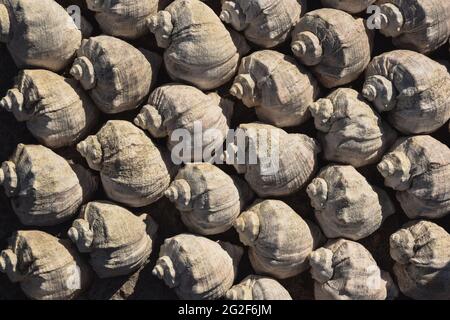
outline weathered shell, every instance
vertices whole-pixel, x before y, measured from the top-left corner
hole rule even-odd
[[[321,2],[324,6],[328,7],[345,11],[353,14],[354,13],[359,13],[365,11],[369,6],[377,1],[378,0],[321,0]]]
[[[386,154],[378,165],[378,171],[382,174],[385,179],[385,185],[392,188],[397,191],[396,196],[407,216],[412,219],[419,217],[424,217],[428,219],[434,219],[442,217],[450,213],[450,163],[450,149],[445,145],[430,136],[416,136],[412,137],[399,139],[390,153]]]
[[[163,196],[164,191],[169,187],[171,177],[169,172],[171,168],[164,155],[142,131],[129,122],[118,120],[109,120],[96,135],[92,135],[77,145],[77,149],[86,160],[91,168],[100,172],[103,187],[108,197],[113,200],[134,207],[140,207],[148,205],[156,201]]]
[[[209,163],[188,163],[185,167],[180,170],[169,188],[165,193],[169,200],[175,203],[177,209],[181,211],[181,218],[185,225],[193,232],[204,235],[218,234],[226,231],[231,228],[234,222],[244,207],[252,199],[252,192],[245,182],[236,177],[231,177],[215,166]]]
[[[157,12],[159,3],[165,1],[153,0],[86,0],[87,5],[90,10],[96,12],[95,17],[100,26],[104,34],[130,39],[136,39],[148,33],[147,20],[151,15]]]
[[[445,66],[419,53],[405,50],[396,50],[375,57],[369,65],[366,71],[366,79],[362,93],[367,100],[372,101],[378,112],[387,112],[390,123],[398,130],[405,134],[412,134],[429,133],[438,129],[447,122],[450,117],[450,75]]]
[[[10,198],[12,207],[14,211],[24,225],[47,226],[59,224],[73,217],[77,212],[82,203],[89,199],[97,189],[98,181],[87,169],[77,165],[71,165],[63,158],[44,146],[19,144],[9,161],[3,162],[0,172],[0,181],[4,188],[6,195]]]
[[[349,240],[340,239],[330,241],[323,247],[313,252],[310,257],[311,273],[315,281],[314,290],[315,300],[382,300],[394,298],[399,293],[389,274],[379,268],[369,251],[360,244]]]
[[[311,200],[311,204],[315,209],[315,216],[322,230],[327,238],[347,238],[353,240],[358,240],[367,237],[378,229],[381,225],[384,219],[395,212],[394,205],[385,191],[381,189],[371,186],[362,175],[351,166],[339,166],[335,165],[324,168],[320,173],[311,183],[307,188],[307,192]]]
[[[295,56],[304,64],[311,67],[318,80],[327,88],[331,88],[347,84],[358,78],[370,61],[372,48],[371,49],[372,35],[365,29],[364,19],[356,19],[346,12],[334,9],[329,9],[325,8],[312,11],[305,14],[295,28],[292,35],[292,42],[291,47]]]
[[[308,259],[311,252],[320,245],[322,238],[319,228],[312,223],[307,222],[284,202],[277,200],[261,200],[256,202],[240,215],[235,222],[234,226],[239,235],[240,240],[244,245],[249,246],[249,258],[253,268],[258,274],[266,274],[281,279],[292,277],[304,271],[308,268]]]
[[[84,291],[89,287],[91,278],[91,271],[81,258],[68,240],[61,240],[51,235],[41,231],[16,231],[9,240],[9,247],[0,253],[0,272],[6,273],[12,282],[19,282],[23,291],[29,298],[39,300],[60,300],[75,299]]]
[[[165,240],[161,247],[158,259],[152,273],[156,276],[164,281],[167,286],[174,289],[180,299],[197,300],[211,300],[221,298],[232,287],[235,277],[235,266],[239,261],[242,254],[242,249],[226,243],[223,247],[218,243],[203,237],[190,234],[181,234]]]
[[[220,16],[221,20],[232,25],[235,30],[244,33],[246,39],[264,48],[272,48],[284,42],[287,38],[292,28],[296,25],[300,18],[302,11],[307,10],[296,0],[222,0],[222,10]]]
[[[69,64],[81,42],[81,33],[68,13],[56,1],[50,0],[0,0],[0,41],[6,44],[17,66],[22,69],[29,67],[42,68],[57,72],[61,70]]]
[[[97,274],[100,278],[114,277],[129,274],[141,267],[146,262],[150,255],[152,248],[152,238],[156,233],[157,225],[146,213],[138,217],[129,211],[119,206],[105,202],[90,202],[82,208],[79,218],[75,220],[68,232],[69,237],[76,245],[79,251],[90,253],[90,263]]]
[[[159,138],[168,136],[168,148],[173,151],[173,155],[178,156],[177,152],[183,151],[183,154],[178,157],[185,162],[196,161],[202,162],[204,158],[196,159],[197,150],[202,157],[208,149],[213,157],[215,151],[222,147],[224,141],[227,136],[229,128],[226,115],[227,111],[221,108],[216,93],[206,94],[194,87],[180,84],[168,84],[155,89],[150,96],[147,105],[143,107],[139,115],[135,118],[134,123],[138,126],[150,132],[153,137]],[[225,103],[224,108],[232,108],[232,102]],[[179,132],[183,140],[179,142]]]
[[[86,137],[91,129],[96,125],[99,112],[91,100],[78,85],[74,80],[64,78],[50,71],[44,70],[24,70],[19,73],[15,87],[9,90],[4,98],[0,102],[0,107],[12,113],[18,121],[26,121],[27,128],[39,142],[50,148],[56,148],[73,145]]]
[[[245,178],[253,190],[262,198],[273,196],[283,196],[292,194],[298,191],[312,179],[317,169],[317,158],[320,148],[315,140],[303,134],[289,134],[281,129],[268,125],[258,123],[240,124],[237,132],[235,142],[229,145],[226,152],[227,156],[227,163],[231,161],[238,173],[245,174]]]
[[[238,284],[233,286],[230,290],[227,291],[226,296],[227,300],[292,300],[292,299],[288,291],[277,281],[271,278],[255,275],[248,276]]]
[[[393,44],[399,48],[413,50],[422,53],[428,53],[437,49],[443,45],[448,41],[450,34],[450,2],[439,0],[380,0],[378,3],[380,10],[380,32],[387,37],[393,37]]]
[[[116,113],[137,108],[144,100],[148,94],[156,78],[161,64],[161,57],[154,53],[142,49],[141,51],[126,42],[116,38],[108,36],[99,36],[84,40],[77,54],[78,58],[75,61],[70,71],[71,75],[80,82],[84,89],[89,91],[89,93],[96,105],[105,113]]]
[[[315,127],[320,131],[319,135],[323,149],[325,159],[351,165],[355,167],[360,167],[378,162],[388,149],[394,142],[397,136],[396,132],[363,100],[355,90],[347,88],[340,88],[331,93],[327,98],[320,99],[309,107],[315,122]]]
[[[176,0],[166,8],[150,18],[149,27],[156,37],[159,46],[165,48],[164,60],[167,71],[171,78],[176,81],[184,81],[204,90],[214,89],[228,82],[235,74],[238,67],[240,56],[248,52],[249,48],[243,37],[236,33],[230,33],[225,27],[212,9],[205,4],[197,0]]]
[[[272,50],[258,51],[242,59],[238,75],[235,79],[230,91],[232,95],[242,100],[245,105],[250,108],[255,106],[257,115],[260,120],[280,127],[295,126],[300,124],[309,119],[310,115],[308,108],[317,98],[320,94],[320,90],[317,82],[310,72],[304,67],[297,63],[294,58]]]
[[[394,271],[401,292],[411,298],[429,300],[429,299],[450,300],[450,235],[442,228],[436,224],[426,221],[414,221],[406,225],[390,237],[390,255],[395,260]]]

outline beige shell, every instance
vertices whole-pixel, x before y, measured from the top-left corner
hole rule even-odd
[[[394,270],[401,292],[407,296],[419,300],[450,300],[450,235],[442,228],[436,224],[426,221],[414,221],[409,223],[390,237],[390,255],[395,261]]]
[[[217,88],[231,80],[237,70],[240,57],[248,52],[249,48],[243,37],[236,33],[230,33],[225,27],[212,9],[205,4],[197,0],[175,0],[166,8],[150,18],[149,23],[149,28],[155,35],[159,46],[165,48],[164,60],[167,71],[171,78],[176,81],[183,81],[193,85],[203,90],[209,90]]]
[[[247,40],[265,48],[272,48],[284,42],[287,38],[292,28],[296,25],[300,18],[302,12],[306,11],[306,8],[301,5],[297,0],[222,0],[222,10],[220,14],[221,20],[228,24],[231,24],[236,31],[243,32]]]
[[[109,120],[96,135],[92,135],[77,145],[77,149],[86,160],[91,168],[100,172],[103,187],[108,197],[113,200],[134,207],[140,207],[148,205],[156,201],[163,196],[164,191],[169,187],[171,177],[168,171],[172,169],[165,160],[165,156],[142,131],[129,122],[118,120]]]
[[[81,42],[81,33],[70,16],[63,7],[53,0],[0,0],[0,42],[6,43],[9,51],[17,66],[22,69],[27,67],[42,68],[57,72],[66,67],[71,61]]]
[[[68,240],[61,240],[51,235],[41,231],[16,231],[9,240],[9,247],[0,253],[0,272],[6,273],[11,281],[20,283],[22,290],[29,298],[37,300],[62,300],[75,299],[84,291],[89,287],[92,278],[91,271],[87,265],[81,258]]]
[[[315,127],[320,131],[319,135],[323,148],[324,158],[328,160],[351,165],[355,167],[360,167],[379,162],[381,158],[395,141],[397,134],[362,98],[355,90],[347,88],[340,88],[331,93],[328,97],[319,100],[310,106],[310,110],[315,122]]]
[[[158,226],[148,215],[144,214],[138,217],[131,212],[117,205],[110,203],[97,201],[86,204],[81,210],[79,218],[75,220],[68,232],[68,236],[76,245],[79,251],[84,253],[86,252],[90,254],[90,263],[97,274],[100,278],[107,278],[130,274],[138,269],[146,262],[150,255],[152,248],[152,241],[151,237],[154,237]]]
[[[148,33],[147,20],[151,15],[157,12],[159,3],[165,1],[153,0],[86,0],[87,5],[90,10],[96,12],[95,17],[103,33],[109,35],[129,39],[136,39]]]
[[[387,37],[393,37],[393,44],[399,48],[413,50],[422,53],[428,53],[433,51],[444,45],[448,41],[450,34],[450,2],[439,0],[380,0],[378,2],[380,13],[380,32]]]
[[[450,163],[450,149],[445,145],[430,136],[415,136],[413,137],[399,139],[394,148],[389,153],[384,156],[382,161],[378,165],[378,170],[384,177],[385,185],[392,188],[397,191],[396,196],[407,216],[412,219],[419,217],[423,217],[429,219],[434,219],[442,217],[450,213]]]
[[[193,232],[204,235],[218,234],[226,231],[231,228],[234,222],[244,207],[252,199],[252,192],[245,182],[241,181],[236,177],[231,177],[214,165],[207,163],[188,163],[185,167],[180,170],[168,190],[166,190],[165,195],[171,201],[175,203],[177,209],[181,211],[181,218],[185,225]]]
[[[235,277],[235,266],[239,261],[242,254],[242,249],[226,243],[223,247],[218,243],[203,237],[190,234],[181,234],[165,240],[160,250],[159,257],[153,270],[153,275],[163,280],[168,287],[173,288],[180,299],[187,300],[211,300],[221,298],[232,287]]]
[[[226,294],[226,298],[229,300],[292,300],[292,299],[288,291],[277,281],[271,278],[255,275],[248,276],[238,284],[233,286]]]
[[[405,134],[411,134],[430,133],[438,129],[447,122],[450,117],[450,75],[445,66],[419,53],[405,50],[395,50],[376,57],[370,63],[366,71],[366,79],[362,93],[367,100],[372,101],[378,112],[388,112],[389,122],[398,130]]]
[[[259,274],[265,274],[280,279],[288,278],[296,275],[304,271],[308,268],[308,259],[311,252],[320,245],[322,239],[322,235],[318,227],[313,224],[304,220],[295,211],[282,201],[276,200],[258,200],[238,217],[234,225],[241,241],[244,245],[249,246],[249,259],[254,270]]]
[[[358,240],[367,237],[378,229],[386,217],[395,213],[395,209],[394,205],[385,191],[381,189],[371,186],[361,174],[351,166],[339,166],[335,165],[324,168],[320,173],[311,183],[307,188],[307,192],[311,200],[311,204],[315,209],[315,216],[322,230],[327,238],[347,238],[353,240]]]
[[[297,63],[294,58],[272,50],[262,50],[254,53],[242,59],[238,75],[235,79],[230,91],[232,95],[242,100],[245,105],[250,108],[255,106],[257,115],[260,120],[274,125],[278,127],[296,126],[304,122],[309,119],[310,115],[308,108],[317,98],[320,94],[320,90],[317,82],[310,72],[304,67]]]
[[[39,142],[50,148],[58,148],[75,144],[87,136],[89,132],[97,123],[99,112],[91,100],[78,85],[74,80],[64,78],[50,71],[44,70],[24,70],[19,72],[15,87],[9,90],[4,98],[0,102],[0,107],[12,113],[18,121],[26,121],[27,128]]]
[[[364,19],[356,19],[346,12],[334,9],[329,9],[325,8],[309,12],[305,14],[295,28],[292,35],[292,42],[291,47],[294,54],[304,65],[311,66],[312,70],[321,84],[327,88],[331,88],[347,84],[358,78],[370,61],[372,48],[372,35],[365,29]]]
[[[237,131],[235,142],[227,147],[226,155],[227,163],[231,161],[238,173],[245,174],[246,180],[259,197],[282,196],[293,194],[298,191],[312,179],[317,169],[317,155],[320,151],[320,147],[314,139],[302,134],[289,134],[281,129],[268,125],[258,123],[240,124]]]
[[[144,50],[139,50],[122,40],[108,36],[97,36],[83,41],[70,72],[75,79],[79,80],[84,89],[89,91],[89,93],[96,105],[105,113],[116,113],[137,108],[146,98],[152,86],[156,79],[161,63],[161,57],[154,53]]]
[[[228,133],[228,120],[226,114],[228,112],[221,108],[217,99],[217,94],[213,93],[208,95],[194,87],[180,84],[168,84],[155,89],[150,96],[147,105],[143,107],[139,115],[135,118],[134,123],[138,126],[150,132],[153,137],[159,138],[168,136],[167,147],[171,150],[177,146],[178,150],[182,147],[184,153],[178,157],[185,162],[196,161],[203,161],[203,154],[206,154],[206,150],[210,150],[211,156],[215,155],[215,151],[221,148]],[[225,108],[232,108],[232,101],[227,102],[223,101]],[[183,140],[180,143],[178,136],[174,137],[177,132],[181,132]],[[196,151],[200,151],[201,159],[196,159]],[[173,150],[173,155],[178,156],[177,150]],[[197,145],[202,150],[196,150]]]
[[[321,0],[321,2],[323,6],[341,10],[354,14],[355,13],[359,13],[365,11],[369,6],[377,1],[378,0]]]
[[[0,181],[4,188],[6,194],[10,199],[13,210],[24,225],[41,226],[49,226],[58,224],[70,219],[76,214],[80,206],[93,195],[98,185],[98,179],[83,167],[76,165],[71,165],[63,158],[44,146],[19,144],[9,161],[2,162],[0,173]]]
[[[370,253],[366,248],[359,243],[343,239],[331,240],[323,247],[313,252],[310,257],[311,271],[312,276],[315,281],[314,288],[315,300],[382,300],[395,298],[398,294],[398,290],[391,278],[390,274],[380,269]]]

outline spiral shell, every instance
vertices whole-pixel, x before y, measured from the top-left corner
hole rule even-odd
[[[161,57],[151,52],[144,50],[140,51],[124,41],[110,36],[98,36],[83,41],[81,46],[77,53],[77,57],[70,71],[71,75],[80,82],[84,89],[89,91],[89,93],[96,105],[105,113],[117,113],[137,108],[145,99],[149,92],[159,70],[161,63]]]
[[[242,60],[238,75],[235,79],[230,91],[232,95],[242,100],[245,105],[250,108],[255,106],[257,115],[260,120],[274,125],[280,127],[295,126],[304,122],[309,119],[310,115],[308,108],[319,96],[320,90],[317,82],[308,70],[296,62],[294,58],[287,56],[276,51],[268,50],[263,50],[254,53]]]
[[[171,78],[176,81],[183,81],[193,85],[203,90],[215,89],[231,80],[237,70],[240,56],[248,52],[249,48],[244,39],[238,33],[229,33],[213,10],[203,3],[197,0],[175,0],[166,8],[150,18],[149,23],[149,28],[155,35],[159,46],[165,48],[164,60],[167,71]]]
[[[96,135],[92,135],[77,145],[77,149],[86,160],[91,168],[100,172],[103,187],[108,197],[113,200],[134,207],[140,207],[148,205],[156,201],[163,196],[164,191],[169,187],[172,168],[166,160],[165,156],[142,131],[129,122],[118,120],[109,120]]]
[[[395,50],[376,57],[370,63],[366,71],[366,79],[362,93],[367,100],[372,101],[378,112],[387,112],[390,123],[398,130],[405,134],[417,134],[434,132],[447,122],[450,117],[450,75],[445,66],[419,53],[405,50]]]
[[[246,39],[264,48],[272,48],[284,42],[289,35],[291,30],[299,20],[301,13],[307,8],[296,0],[222,0],[222,10],[220,16],[221,20],[232,25],[235,30],[244,32]]]
[[[378,0],[321,0],[321,2],[324,6],[328,7],[345,11],[353,14],[362,12],[366,10],[369,6],[377,1]]]
[[[434,219],[442,217],[450,213],[450,186],[448,182],[450,178],[450,149],[445,145],[429,136],[415,136],[413,137],[399,139],[392,150],[384,156],[382,161],[377,166],[378,170],[383,176],[385,180],[385,185],[392,188],[397,191],[396,196],[407,216],[412,219],[419,217],[423,217],[429,219]]]
[[[292,300],[292,299],[288,291],[277,281],[271,278],[254,275],[248,276],[238,284],[233,286],[226,294],[226,298],[229,300]]]
[[[89,287],[91,280],[91,271],[67,240],[61,240],[41,231],[16,231],[9,240],[9,247],[0,253],[0,272],[6,273],[12,282],[19,282],[23,291],[29,298],[37,300],[60,300],[75,299],[84,291]]]
[[[153,270],[153,274],[164,281],[167,286],[174,289],[180,299],[189,300],[211,300],[221,298],[232,287],[235,277],[235,264],[237,264],[242,254],[242,249],[228,244],[223,247],[218,243],[203,237],[189,234],[181,234],[165,240],[160,250],[159,257]],[[230,248],[235,256],[230,256]]]
[[[322,238],[319,228],[313,224],[302,219],[296,212],[283,202],[278,200],[260,200],[243,212],[235,222],[234,226],[239,235],[240,240],[244,245],[249,246],[249,258],[253,268],[258,274],[266,274],[281,279],[292,277],[306,270],[308,266],[308,258],[311,252],[320,245]]]
[[[310,110],[315,120],[315,126],[319,131],[325,159],[351,165],[355,167],[359,167],[364,166],[378,162],[390,146],[394,143],[397,136],[396,132],[385,122],[381,118],[359,95],[355,90],[347,88],[340,88],[331,93],[327,98],[320,99],[310,106]]]
[[[431,222],[425,221],[414,221],[409,223],[390,237],[390,252],[391,256],[395,261],[394,270],[399,286],[401,292],[414,299],[432,300],[450,300],[450,235],[441,227]]]
[[[19,144],[9,161],[2,162],[0,173],[0,182],[3,186],[6,194],[10,199],[13,210],[24,225],[41,226],[49,226],[61,223],[73,217],[77,212],[82,203],[89,199],[97,189],[98,179],[83,167],[75,165],[72,166],[63,158],[44,146]]]
[[[382,300],[394,298],[399,293],[388,272],[381,271],[369,251],[360,244],[349,240],[341,239],[337,239],[329,242],[323,247],[313,252],[310,257],[311,273],[315,281],[314,288],[315,300]]]
[[[357,79],[364,70],[370,61],[372,48],[372,35],[367,31],[363,20],[354,18],[349,14],[343,11],[325,8],[309,12],[302,17],[293,32],[291,48],[295,56],[304,64],[312,67],[312,70],[321,84],[327,88],[331,88],[347,84]]]
[[[0,41],[6,44],[9,51],[17,66],[22,69],[30,67],[47,69],[56,72],[63,69],[69,64],[81,42],[81,33],[68,13],[56,1],[50,0],[2,0],[0,4]]]

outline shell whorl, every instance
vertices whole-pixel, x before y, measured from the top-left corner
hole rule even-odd
[[[157,42],[158,46],[162,48],[168,48],[171,43],[171,38],[172,32],[174,27],[172,23],[172,18],[171,14],[167,11],[159,11],[159,12],[149,17],[147,21],[147,25],[151,32],[155,35]]]
[[[189,184],[186,180],[182,179],[178,179],[173,182],[172,183],[168,189],[164,192],[165,197],[166,197],[172,202],[177,202],[186,207],[189,205],[191,198],[191,189]]]
[[[384,156],[381,162],[377,166],[377,168],[380,173],[385,179],[385,184],[399,191],[403,191],[408,189],[410,184],[411,172],[411,168],[412,164],[407,155],[402,152],[391,152]]]
[[[7,7],[3,4],[0,4],[0,42],[6,43],[9,41],[11,24],[9,14]]]
[[[87,57],[83,56],[82,57],[76,58],[71,68],[70,73],[74,78],[80,82],[85,90],[90,90],[94,88],[96,84],[96,79],[94,65]]]
[[[260,230],[260,223],[258,214],[252,211],[245,211],[237,218],[233,225],[236,230],[239,234],[239,237],[242,243],[250,247],[258,237]]]
[[[320,283],[324,283],[333,278],[333,273],[334,273],[332,264],[333,256],[333,252],[326,248],[321,248],[312,252],[310,256],[309,260],[311,267],[311,273],[313,278]]]
[[[18,177],[16,171],[16,167],[14,163],[10,161],[4,161],[0,169],[0,184],[4,187],[6,195],[9,197],[16,195],[19,189],[19,184]]]
[[[307,31],[299,33],[296,37],[296,40],[292,42],[291,48],[295,56],[300,59],[302,63],[308,66],[313,66],[317,65],[321,62],[323,55],[323,49],[319,39],[314,33]]]
[[[76,245],[80,252],[90,252],[91,250],[90,248],[94,239],[94,234],[89,225],[88,221],[81,219],[76,219],[73,223],[71,228],[68,231],[68,236]]]
[[[256,91],[256,84],[250,74],[239,74],[235,79],[233,84],[230,89],[230,94],[235,97],[241,100],[249,101],[253,101],[256,96],[255,89]],[[253,104],[249,102],[248,106],[252,106]]]
[[[155,276],[164,281],[166,285],[170,288],[175,288],[178,284],[177,274],[172,261],[169,256],[163,256],[158,259],[154,268],[152,271],[153,276]]]
[[[111,8],[111,0],[86,0],[87,5],[90,11],[91,10],[97,12],[102,12],[106,10],[107,9]]]
[[[306,191],[311,200],[313,207],[318,208],[322,208],[327,200],[328,196],[328,187],[327,183],[324,179],[320,178],[314,178],[310,184],[308,186]]]
[[[24,101],[24,97],[22,93],[16,88],[15,88],[8,90],[6,96],[1,99],[0,102],[0,108],[2,108],[10,112],[21,112],[23,108]]]
[[[17,282],[21,281],[23,277],[22,277],[17,269],[17,263],[18,263],[16,254],[10,249],[5,249],[7,250],[3,250],[0,254],[0,272],[3,273],[7,274],[8,278],[13,282]]]
[[[396,97],[396,90],[393,82],[382,76],[377,75],[369,77],[365,82],[363,89],[362,94],[368,101],[373,102],[374,105],[379,112],[383,112],[392,110],[396,105],[397,102]]]
[[[380,32],[384,35],[388,37],[396,37],[400,35],[404,24],[405,23],[403,15],[400,9],[395,5],[391,3],[385,3],[380,6],[380,10],[381,12],[379,17],[380,21],[380,28],[381,26]]]
[[[77,150],[87,161],[90,167],[94,170],[100,170],[102,162],[103,156],[102,148],[97,136],[93,135],[88,137],[83,141],[77,144]]]
[[[225,297],[228,300],[253,300],[253,289],[250,284],[246,283],[236,285],[226,292]]]
[[[315,125],[317,129],[323,132],[328,132],[332,124],[330,121],[333,115],[334,110],[334,106],[331,100],[326,98],[323,98],[316,101],[316,102],[309,106],[309,110],[314,118]]]
[[[140,112],[133,121],[135,125],[141,128],[150,132],[153,137],[160,138],[167,136],[167,133],[163,125],[163,121],[162,117],[154,106],[150,105],[145,105]]]
[[[243,31],[247,26],[246,19],[244,14],[238,3],[234,1],[225,1],[222,5],[222,9],[219,17],[224,23],[231,24],[236,31]]]
[[[389,240],[390,246],[390,254],[393,259],[399,263],[403,264],[407,264],[410,259],[414,257],[414,251],[415,241],[414,237],[410,231],[406,229],[402,229],[391,235]]]

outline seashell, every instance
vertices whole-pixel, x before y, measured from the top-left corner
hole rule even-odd
[[[379,112],[387,112],[390,123],[398,130],[405,134],[417,134],[434,132],[447,122],[450,117],[450,75],[445,66],[419,53],[405,50],[397,50],[375,57],[369,65],[366,71],[366,79],[362,93],[367,100],[371,101]]]
[[[358,13],[365,11],[369,6],[377,1],[378,0],[321,0],[321,2],[323,6],[332,8],[345,11],[349,13],[355,14]]]
[[[245,174],[245,179],[258,196],[262,198],[274,196],[283,196],[293,194],[298,191],[313,178],[317,169],[317,155],[320,151],[320,147],[314,139],[302,134],[289,134],[281,129],[268,125],[258,123],[240,124],[237,131],[235,142],[229,145],[226,151],[227,163],[231,161],[238,173]]]
[[[170,201],[174,202],[177,209],[181,211],[181,218],[184,224],[193,232],[203,235],[210,235],[222,233],[230,229],[243,208],[252,199],[252,193],[246,183],[237,181],[238,177],[231,177],[215,166],[209,163],[188,163],[184,168],[180,169],[175,179],[165,193],[165,195]]]
[[[242,254],[242,249],[238,247],[227,244],[224,248],[218,243],[203,237],[190,234],[181,234],[165,240],[160,250],[159,257],[153,270],[153,275],[163,280],[168,287],[173,288],[180,299],[187,300],[211,300],[221,298],[232,287],[235,277],[235,264],[239,261]],[[228,253],[227,249],[233,249]],[[230,257],[230,253],[234,255]]]
[[[59,5],[56,1],[50,0],[2,0],[0,4],[0,42],[5,43],[18,68],[22,69],[30,67],[47,69],[55,72],[60,71],[68,65],[79,47],[81,42],[81,33],[72,19],[65,9]]]
[[[370,253],[366,248],[359,243],[343,239],[337,239],[328,242],[325,246],[315,251],[310,255],[311,275],[315,281],[314,286],[314,294],[316,300],[379,300],[392,299],[397,296],[398,291],[389,273],[380,269]]]
[[[96,12],[95,17],[103,33],[109,35],[129,39],[136,39],[148,33],[147,20],[151,15],[157,13],[159,2],[164,2],[157,0],[86,0],[87,5],[90,10]]]
[[[325,8],[312,11],[307,13],[302,17],[292,33],[292,41],[291,48],[295,56],[304,64],[311,67],[313,72],[321,84],[327,88],[331,88],[344,85],[356,80],[365,69],[370,61],[372,48],[372,34],[365,29],[364,19],[356,19],[346,12],[334,9]]]
[[[14,114],[18,121],[26,121],[27,128],[39,142],[50,148],[58,148],[75,144],[87,136],[90,130],[96,125],[99,113],[91,100],[77,84],[70,79],[66,79],[50,71],[44,70],[21,70],[17,79],[15,87],[9,90],[4,98],[0,102],[0,107]]]
[[[81,155],[85,157],[91,169],[99,171],[104,191],[110,199],[134,207],[142,207],[150,204],[162,197],[165,190],[169,187],[172,169],[165,160],[165,156],[153,143],[151,139],[146,136],[144,132],[129,122],[120,120],[109,120],[100,130],[97,134],[89,137],[77,145],[77,149]]]
[[[331,93],[327,98],[320,99],[310,106],[310,110],[315,120],[315,127],[320,131],[319,135],[323,147],[325,159],[351,165],[355,167],[359,167],[364,166],[378,162],[387,150],[394,142],[398,134],[385,122],[381,118],[358,94],[355,90],[347,88],[340,88]]]
[[[395,263],[393,269],[397,279],[400,291],[407,296],[419,300],[450,300],[450,235],[442,228],[436,224],[426,221],[412,221],[390,236],[390,254]]]
[[[311,252],[320,245],[322,238],[319,228],[313,224],[304,220],[296,212],[283,202],[278,200],[261,200],[256,202],[241,214],[235,222],[234,226],[239,235],[240,240],[244,245],[249,246],[249,259],[254,270],[259,274],[265,274],[280,279],[288,278],[299,274],[307,269],[308,265],[308,258]]]
[[[448,182],[450,178],[450,149],[445,145],[431,137],[425,135],[399,139],[392,150],[384,156],[382,161],[377,166],[378,170],[384,178],[385,185],[397,191],[396,197],[407,216],[411,219],[422,217],[429,219],[435,219],[440,218],[450,213],[450,186]]]
[[[227,291],[226,296],[227,300],[292,300],[292,299],[288,291],[277,281],[271,278],[254,275],[248,276],[238,284],[233,286],[230,290]]]
[[[92,278],[91,271],[75,250],[67,240],[61,240],[51,235],[41,231],[16,231],[9,240],[9,247],[0,253],[0,272],[6,273],[11,281],[20,283],[20,287],[29,298],[37,300],[62,300],[75,299],[84,291],[89,287]]]
[[[92,99],[101,110],[106,113],[117,113],[137,108],[145,99],[154,83],[161,64],[161,57],[154,53],[144,50],[139,50],[122,40],[108,36],[98,36],[83,41],[81,46],[77,54],[78,58],[75,61],[70,71],[71,75],[80,82],[84,89],[88,91]]]
[[[86,252],[90,254],[90,263],[97,274],[100,278],[107,278],[130,274],[138,269],[146,262],[150,255],[152,248],[152,241],[157,229],[157,225],[148,215],[144,214],[138,217],[131,212],[117,205],[105,202],[90,202],[82,208],[79,218],[75,220],[68,232],[68,236],[76,245],[80,252]]]
[[[245,105],[250,108],[255,106],[257,115],[260,120],[274,125],[278,127],[296,126],[304,122],[309,119],[310,115],[308,111],[308,106],[314,102],[320,94],[320,90],[317,82],[310,72],[304,67],[297,63],[295,59],[275,51],[267,50],[258,51],[242,59],[238,76],[235,78],[234,83],[229,92],[237,98],[242,100]]]
[[[394,45],[400,48],[416,51],[422,53],[429,53],[436,50],[447,42],[450,36],[450,2],[438,0],[413,0],[409,1],[399,0],[380,0],[378,2],[380,13],[380,32],[387,37],[392,37]]]
[[[359,240],[368,236],[377,230],[381,225],[384,219],[395,213],[395,209],[394,205],[385,191],[381,189],[371,186],[361,174],[351,166],[339,166],[335,165],[326,167],[320,173],[311,183],[307,188],[307,192],[311,200],[311,204],[315,209],[315,216],[322,230],[327,238],[338,238],[342,237],[354,240]]]
[[[296,0],[222,0],[222,10],[220,14],[220,19],[224,22],[231,25],[236,31],[243,32],[247,40],[265,48],[272,48],[284,42],[288,37],[291,30],[298,22],[302,13],[306,10],[306,4],[302,4]]]
[[[242,36],[236,33],[230,33],[225,27],[212,9],[205,4],[197,0],[175,0],[163,10],[149,18],[149,28],[155,35],[159,47],[164,48],[164,61],[169,76],[176,81],[183,81],[193,85],[203,90],[211,90],[217,88],[232,79],[237,70],[240,57],[248,52],[249,48]]]
[[[71,165],[63,158],[44,146],[19,144],[9,161],[2,162],[0,173],[0,181],[4,188],[6,194],[10,199],[13,210],[24,225],[35,226],[49,226],[59,224],[72,218],[77,212],[82,203],[89,199],[97,189],[98,179],[82,166]]]
[[[135,118],[134,123],[143,129],[149,131],[152,136],[158,138],[169,136],[168,142],[168,148],[173,151],[172,155],[177,155],[177,150],[182,149],[184,152],[181,158],[187,162],[193,161],[201,161],[204,159],[196,159],[196,151],[200,151],[200,157],[209,150],[212,156],[215,150],[222,148],[224,140],[227,136],[229,128],[227,122],[227,118],[214,93],[209,95],[204,94],[203,92],[194,87],[180,84],[168,84],[155,89],[150,96],[147,105],[143,107],[139,115]],[[183,140],[180,142],[177,132],[182,133]]]

